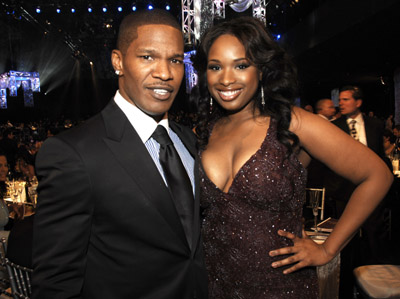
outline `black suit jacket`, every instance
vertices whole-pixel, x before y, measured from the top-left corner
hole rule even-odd
[[[326,197],[331,201],[336,201],[337,207],[337,212],[336,217],[340,217],[345,205],[346,204],[355,188],[354,184],[329,170],[325,176]],[[382,158],[384,156],[383,143],[383,123],[378,119],[363,116],[367,143],[368,147],[372,150],[379,156]],[[334,124],[345,132],[350,135],[350,131],[345,116],[343,116],[332,122]],[[341,202],[344,204],[339,204]]]
[[[366,136],[367,142],[367,146],[376,153],[380,158],[384,157],[383,142],[383,131],[384,127],[382,122],[379,119],[363,116]],[[345,116],[343,116],[338,119],[331,122],[337,126],[345,132],[350,135],[350,131]]]
[[[39,182],[39,199],[34,228],[33,251],[33,299],[84,298],[88,299],[133,298],[153,299],[207,298],[207,281],[200,235],[199,202],[199,189],[198,172],[195,173],[196,189],[192,239],[189,245],[170,194],[149,153],[126,117],[112,100],[102,112],[81,126],[49,139],[45,142],[38,154],[36,165]],[[195,169],[199,168],[195,145],[195,138],[191,131],[171,122],[170,125],[195,159]]]

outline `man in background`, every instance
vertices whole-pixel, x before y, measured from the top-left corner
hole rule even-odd
[[[332,121],[335,114],[336,114],[336,110],[332,100],[328,98],[324,98],[317,101],[317,102],[315,105],[315,112],[321,117],[330,121]]]
[[[352,292],[354,278],[353,277],[352,271],[357,265],[373,262],[377,262],[384,257],[385,236],[383,220],[384,200],[381,203],[370,216],[363,225],[358,236],[357,234],[342,252],[341,257],[341,273],[340,296],[344,298]],[[383,142],[383,124],[379,119],[366,116],[365,117],[361,111],[364,95],[359,87],[350,85],[342,87],[339,91],[339,106],[342,117],[331,122],[356,140],[373,150],[380,157],[384,157]],[[355,187],[353,183],[342,178],[336,175],[330,175],[326,181],[328,200],[335,200],[337,217],[340,217]]]

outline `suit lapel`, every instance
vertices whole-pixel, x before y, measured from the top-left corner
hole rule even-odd
[[[193,133],[188,130],[183,130],[182,127],[173,122],[170,122],[170,126],[173,131],[177,134],[180,139],[194,159],[194,179],[195,183],[194,210],[194,217],[193,221],[191,247],[192,249],[196,249],[198,243],[200,239],[200,195],[199,172],[199,158],[197,152],[196,144],[196,140]],[[195,250],[192,250],[192,255],[195,255]]]
[[[349,135],[350,135],[350,131],[349,126],[348,126],[346,117],[342,117],[338,120],[337,124],[339,128],[340,128]]]
[[[371,123],[368,118],[367,118],[363,116],[365,132],[366,136],[367,144],[372,150],[376,152],[377,150],[374,145],[374,136],[373,132],[374,132],[373,128],[371,125]]]
[[[187,247],[186,237],[183,228],[169,192],[150,155],[140,138],[123,113],[113,100],[103,111],[102,114],[107,132],[107,137],[103,139],[113,153],[116,159],[125,170],[154,207],[165,220],[184,243]]]

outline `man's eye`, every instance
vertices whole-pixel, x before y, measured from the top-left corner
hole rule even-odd
[[[151,60],[152,58],[152,57],[148,55],[139,56],[143,59],[146,60]]]
[[[172,63],[177,64],[181,64],[184,62],[182,60],[178,59],[172,59]]]

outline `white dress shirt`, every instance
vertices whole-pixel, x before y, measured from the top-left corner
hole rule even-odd
[[[161,120],[158,124],[154,119],[132,104],[123,98],[118,89],[114,97],[114,101],[127,117],[130,122],[144,144],[155,164],[166,185],[167,184],[163,169],[159,161],[159,153],[160,145],[151,136],[159,124],[165,127],[179,155],[192,184],[193,194],[195,189],[194,178],[194,159],[183,144],[177,135],[173,131],[169,129],[169,123],[167,118]]]
[[[330,121],[327,117],[321,114],[317,114],[317,115],[326,120]]]

